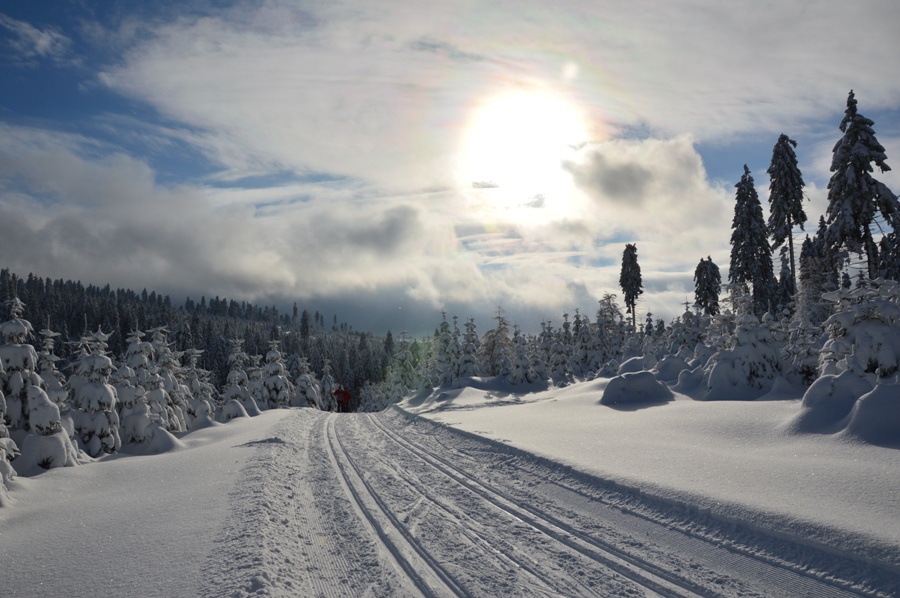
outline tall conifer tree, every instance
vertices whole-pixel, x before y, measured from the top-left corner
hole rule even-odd
[[[635,244],[627,244],[623,253],[622,266],[620,277],[620,285],[623,291],[626,309],[631,315],[631,319],[633,330],[636,330],[636,312],[635,312],[637,297],[643,293],[641,271],[640,267],[637,260],[637,250]]]
[[[793,148],[797,146],[797,142],[782,133],[773,149],[772,162],[767,172],[770,177],[770,192],[769,196],[770,210],[768,228],[773,240],[773,249],[777,248],[787,240],[789,256],[791,286],[796,287],[796,274],[792,230],[798,224],[802,230],[807,217],[803,209],[803,190],[804,184]]]
[[[729,274],[729,282],[744,285],[751,284],[754,310],[759,316],[768,310],[774,283],[771,249],[769,245],[766,225],[760,203],[749,168],[744,164],[744,173],[737,185],[735,212],[732,227],[731,243],[732,247]]]
[[[900,222],[900,205],[894,193],[885,185],[872,177],[872,162],[883,172],[890,171],[883,146],[877,141],[873,127],[873,121],[858,113],[855,95],[851,89],[848,97],[845,115],[839,127],[844,134],[834,147],[831,169],[832,175],[828,185],[828,196],[829,204],[826,210],[827,230],[825,240],[833,253],[844,247],[853,252],[867,255],[868,276],[873,279],[878,277],[878,249],[873,237],[871,227],[878,211],[890,227],[896,231]]]

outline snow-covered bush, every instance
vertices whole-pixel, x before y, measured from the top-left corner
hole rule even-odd
[[[782,375],[780,348],[767,327],[763,326],[753,313],[750,299],[745,296],[740,298],[739,308],[734,335],[725,341],[723,346],[710,361],[707,367],[707,391],[702,398],[708,400],[752,400],[760,397],[771,389],[776,378]]]
[[[878,279],[858,289],[843,289],[826,294],[826,298],[837,304],[837,310],[824,324],[829,336],[821,352],[819,377],[804,394],[800,412],[790,424],[790,429],[797,432],[834,433],[840,431],[867,442],[892,445],[900,445],[900,386],[897,382],[900,362],[900,283]]]
[[[673,394],[666,385],[658,381],[651,372],[645,371],[622,374],[612,378],[607,385],[600,400],[601,405],[626,405],[649,404],[666,402],[673,399]]]

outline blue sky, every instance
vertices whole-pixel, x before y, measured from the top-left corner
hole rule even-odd
[[[414,2],[85,2],[4,2],[0,13],[0,256],[14,271],[169,293],[173,298],[215,296],[335,313],[358,329],[428,332],[439,321],[441,308],[488,328],[498,306],[528,331],[578,309],[592,316],[603,293],[617,293],[623,244],[637,242],[645,289],[637,310],[670,319],[693,297],[693,268],[708,255],[726,272],[735,184],[748,163],[765,205],[772,147],[782,131],[796,139],[813,224],[824,211],[831,152],[850,88],[855,90],[860,112],[872,119],[891,166],[900,158],[900,81],[890,69],[900,51],[900,5],[890,0],[861,2],[724,3],[700,0],[613,2],[464,2],[433,6]],[[899,192],[900,179],[894,170],[877,177]]]

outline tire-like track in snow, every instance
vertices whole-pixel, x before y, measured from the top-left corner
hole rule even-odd
[[[804,561],[806,548],[767,537],[761,539],[740,525],[718,525],[697,514],[507,446],[395,410],[374,414],[331,414],[303,409],[287,414],[261,439],[240,446],[253,451],[229,495],[231,515],[219,535],[216,553],[209,556],[202,596],[237,598],[467,596],[693,596],[739,598],[896,596],[900,581],[849,559],[816,555]]]
[[[480,481],[455,466],[448,460],[438,455],[429,454],[426,449],[405,439],[384,425],[373,415],[368,415],[369,419],[377,428],[408,453],[428,464],[444,475],[449,477],[498,509],[505,512],[550,538],[596,562],[598,566],[608,568],[656,594],[668,597],[704,595],[709,594],[704,588],[673,575],[652,563],[635,558],[611,545],[578,530],[542,511],[526,505],[517,505],[513,499],[502,492]]]
[[[342,481],[342,486],[357,512],[379,539],[398,567],[425,596],[466,595],[457,582],[421,545],[373,490],[360,469],[348,453],[342,441],[335,432],[335,420],[338,416],[333,414],[325,421],[324,440],[329,450],[331,460]]]
[[[449,478],[489,504],[589,558],[597,568],[611,569],[657,595],[745,596],[892,596],[898,586],[896,577],[860,563],[820,554],[811,556],[820,568],[766,555],[770,542],[777,544],[782,541],[766,537],[758,548],[743,543],[760,539],[729,524],[704,537],[703,521],[692,522],[693,529],[680,528],[667,519],[668,513],[636,512],[633,507],[606,501],[605,490],[595,487],[590,476],[574,475],[567,469],[492,442],[396,411],[367,416],[369,424],[394,445],[380,445],[370,431],[368,442],[379,455],[386,455],[407,468],[411,458],[434,468],[438,478]],[[803,559],[806,548],[788,543],[782,554]],[[859,569],[847,582],[839,576],[845,570]],[[559,593],[589,595],[598,591],[588,587],[587,591]],[[598,592],[603,595],[617,595],[608,587]],[[642,500],[632,490],[626,500]],[[722,538],[723,530],[739,536]]]

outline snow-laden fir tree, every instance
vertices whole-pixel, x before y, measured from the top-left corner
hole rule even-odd
[[[761,206],[749,168],[744,164],[744,173],[737,185],[735,210],[732,225],[733,232],[730,243],[732,247],[729,274],[729,282],[737,285],[752,286],[753,312],[759,317],[770,308],[771,294],[774,284],[771,250],[768,240],[768,233]]]
[[[782,247],[780,251],[780,262],[781,266],[779,276],[774,291],[772,302],[773,306],[777,312],[782,313],[788,310],[796,294],[796,288],[794,284],[794,275],[789,264],[789,260],[787,248]]]
[[[473,377],[479,375],[479,364],[477,356],[479,342],[475,322],[473,318],[469,318],[465,325],[465,331],[462,342],[460,354],[459,377]]]
[[[309,407],[317,409],[321,408],[321,401],[319,393],[319,384],[309,366],[308,360],[303,356],[298,363],[298,368],[299,372],[295,382],[296,393],[293,405],[299,407]]]
[[[442,318],[437,331],[437,342],[436,353],[434,363],[436,377],[439,384],[444,385],[451,383],[455,377],[455,374],[453,365],[454,357],[451,352],[451,347],[453,340],[452,332],[447,317],[446,311],[442,310],[441,315]]]
[[[739,294],[735,299],[737,305],[736,326],[733,336],[724,339],[724,344],[707,366],[707,400],[750,400],[758,398],[770,390],[776,377],[780,376],[783,370],[780,353],[781,348],[768,330],[753,313],[752,300],[748,297]]]
[[[264,373],[260,363],[262,359],[262,355],[251,355],[246,371],[248,377],[247,386],[247,390],[253,400],[257,404],[258,409],[263,410],[267,409],[268,393],[264,384]]]
[[[333,372],[330,361],[327,358],[323,360],[322,373],[320,378],[321,398],[321,409],[327,411],[337,411],[337,404],[334,395],[334,393],[337,388],[337,384],[334,379]]]
[[[42,382],[36,371],[38,359],[36,349],[26,341],[33,333],[33,328],[30,322],[22,318],[26,306],[17,296],[4,302],[11,318],[0,325],[0,335],[4,343],[0,346],[0,361],[3,371],[0,390],[5,396],[6,405],[5,422],[11,429],[29,431],[28,412],[28,388],[33,385],[41,386]]]
[[[566,386],[574,380],[569,365],[569,356],[567,352],[561,336],[559,336],[552,345],[549,364],[550,373],[550,377],[554,385],[559,386]]]
[[[813,237],[807,237],[801,247],[799,263],[799,282],[797,308],[803,311],[807,319],[814,325],[819,325],[830,316],[832,308],[831,304],[823,300],[823,295],[828,292],[839,288],[839,275],[838,262],[846,252],[842,252],[838,255],[834,254],[828,246],[825,239],[827,227],[823,216],[819,221],[819,227]]]
[[[801,411],[792,423],[794,431],[828,433],[842,432],[871,443],[895,445],[900,434],[900,411],[897,407],[898,395],[898,372],[900,368],[900,283],[877,279],[858,289],[833,291],[825,296],[837,304],[836,311],[825,324],[829,337],[820,353],[820,375],[805,393],[801,405]]]
[[[526,337],[522,335],[518,325],[514,325],[512,342],[513,346],[513,356],[508,378],[511,384],[529,384],[535,380],[528,353],[528,345]]]
[[[588,317],[580,314],[577,308],[574,318],[574,328],[573,351],[571,358],[570,369],[578,376],[583,377],[593,373],[602,365],[601,357],[596,349],[596,341],[597,337]]]
[[[478,353],[484,374],[488,376],[499,376],[504,377],[508,376],[510,371],[513,351],[513,346],[509,336],[509,327],[507,319],[503,314],[502,308],[498,308],[496,319],[497,325],[492,329],[485,333],[481,341]]]
[[[624,338],[625,330],[623,315],[617,302],[615,294],[607,293],[599,301],[599,305],[596,321],[596,336],[595,349],[599,355],[597,359],[602,364],[602,368],[609,371],[617,370]]]
[[[884,235],[879,243],[879,273],[881,278],[900,281],[900,235],[895,231]]]
[[[643,294],[641,270],[637,258],[637,249],[635,244],[626,244],[623,254],[620,276],[620,286],[623,291],[626,310],[631,315],[631,323],[633,331],[637,329],[636,313],[636,303],[639,296]]]
[[[696,268],[694,274],[695,288],[695,300],[694,305],[706,315],[716,315],[719,311],[719,297],[721,289],[721,275],[718,267],[709,256],[707,259],[701,259]]]
[[[532,373],[534,381],[546,382],[550,377],[549,362],[549,346],[546,353],[543,347],[543,338],[545,334],[547,323],[541,322],[542,330],[539,336],[530,343],[528,349],[528,354],[530,369]]]
[[[68,399],[68,391],[65,376],[58,370],[57,363],[61,360],[54,352],[56,340],[61,334],[46,328],[40,331],[41,339],[41,349],[38,353],[37,371],[43,382],[42,386],[50,399],[60,408],[61,414],[69,410]]]
[[[269,343],[269,350],[266,355],[266,363],[264,367],[264,384],[267,394],[268,407],[271,409],[288,407],[295,395],[295,388],[287,376],[280,348],[280,341],[272,339]]]
[[[223,405],[220,418],[225,421],[245,415],[254,416],[259,415],[259,408],[248,389],[249,378],[244,368],[249,361],[249,357],[243,348],[243,339],[233,338],[228,340],[229,346],[229,353],[227,359],[229,367],[225,387],[222,394]]]
[[[83,377],[83,382],[73,389],[73,404],[79,412],[75,421],[75,426],[82,448],[93,458],[102,454],[116,452],[122,447],[119,431],[119,417],[116,408],[118,398],[115,388],[109,383],[113,365],[111,360],[105,353],[107,335],[99,330],[83,341],[87,349],[78,362],[78,373]]]
[[[218,393],[209,381],[210,372],[199,367],[199,358],[205,351],[190,347],[183,352],[187,363],[183,373],[185,385],[189,392],[186,398],[185,416],[188,429],[194,429],[208,424],[219,406]]]
[[[773,149],[772,161],[767,171],[770,177],[770,191],[769,196],[770,212],[768,222],[768,228],[773,241],[772,248],[776,249],[786,241],[789,255],[789,275],[792,288],[796,288],[795,258],[792,231],[795,226],[799,226],[802,230],[807,218],[803,208],[803,192],[804,184],[794,149],[798,143],[782,133]]]
[[[872,226],[879,212],[889,227],[896,231],[900,222],[900,204],[895,194],[884,184],[873,177],[873,162],[883,174],[891,169],[886,163],[885,148],[876,140],[873,121],[858,113],[855,96],[852,89],[848,96],[845,114],[840,125],[843,136],[834,147],[831,169],[832,175],[827,187],[829,204],[826,210],[827,231],[825,238],[829,247],[833,252],[845,246],[850,252],[867,255],[867,270],[869,278],[877,278],[879,261],[877,245],[873,237]]]

